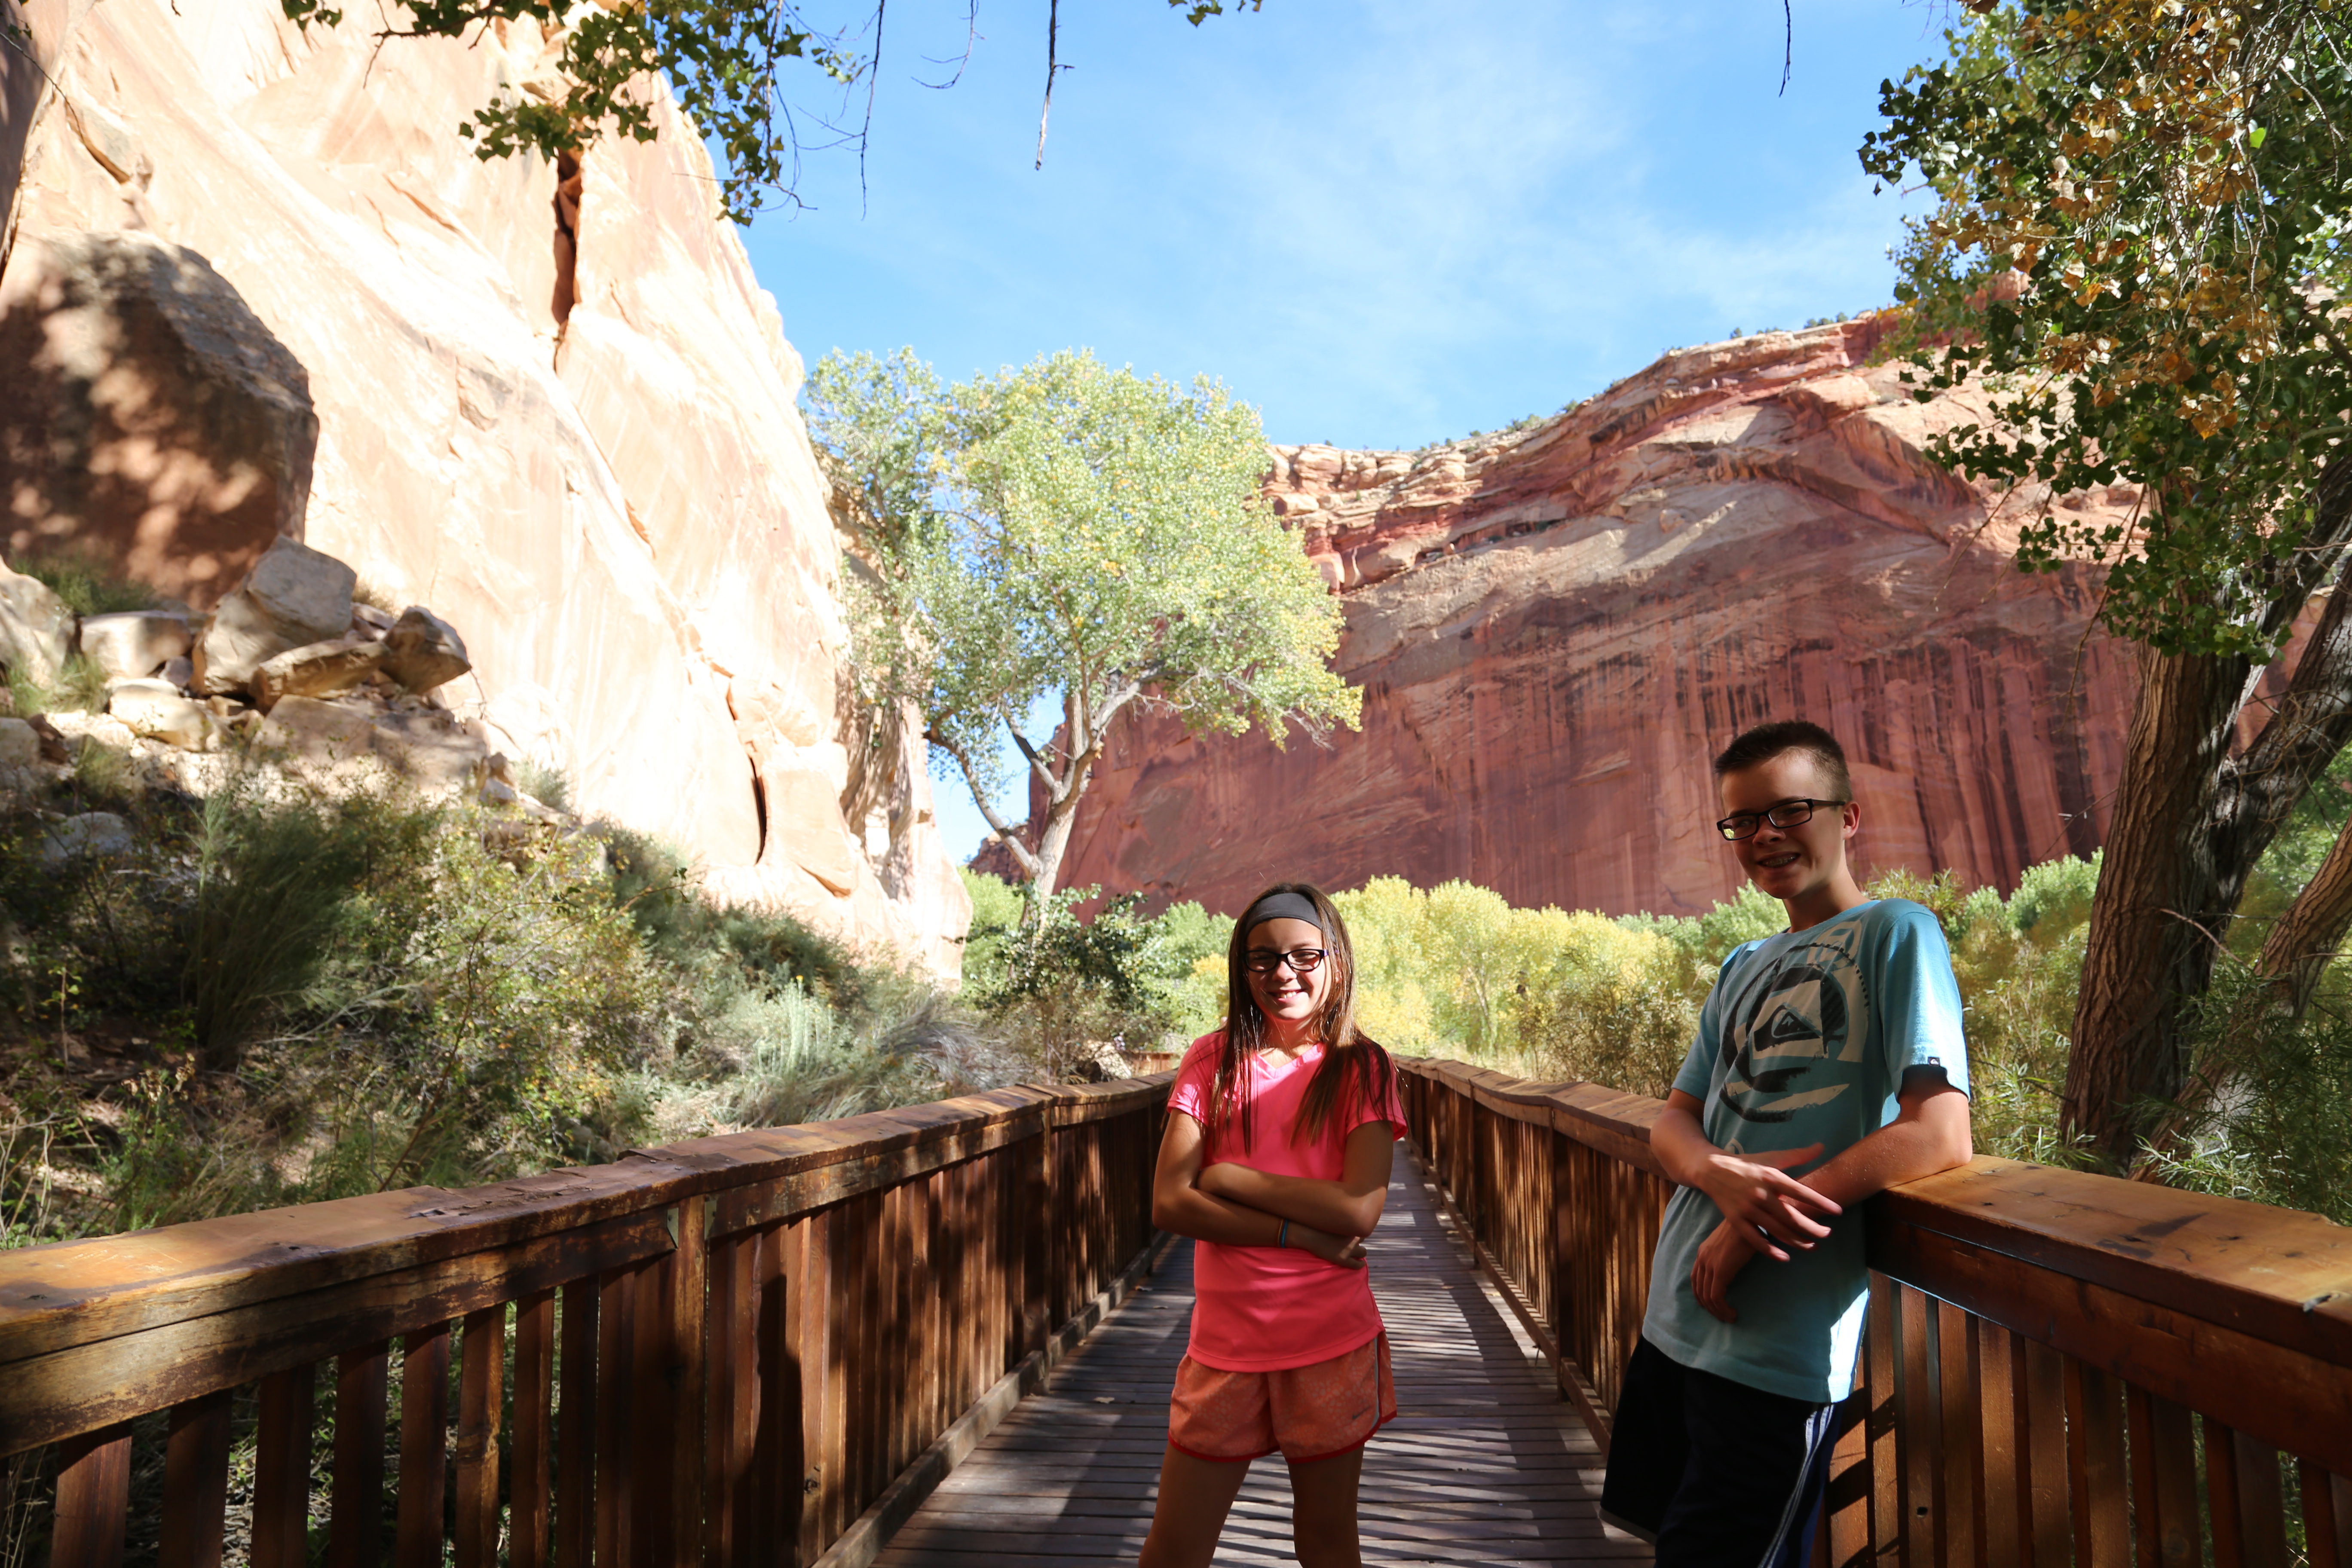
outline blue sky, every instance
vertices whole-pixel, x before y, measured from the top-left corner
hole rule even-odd
[[[953,379],[1077,345],[1151,374],[1214,375],[1261,409],[1273,441],[1407,447],[1553,410],[1644,365],[1667,348],[1874,306],[1889,299],[1901,198],[1873,194],[1853,151],[1874,123],[1879,80],[1940,54],[1951,8],[1929,0],[1795,0],[1793,74],[1781,96],[1782,8],[1765,0],[1668,5],[1536,0],[1265,0],[1265,10],[1190,26],[1158,0],[1073,0],[1062,5],[1059,73],[1044,171],[1033,170],[1045,60],[1045,0],[980,0],[978,43],[958,85],[934,92],[967,37],[964,5],[898,0],[889,7],[862,203],[854,157],[814,153],[801,186],[814,211],[764,215],[745,236],[757,273],[779,300],[788,335],[812,363],[830,348],[915,350]],[[952,851],[967,855],[986,830],[958,783],[940,780],[940,815]]]

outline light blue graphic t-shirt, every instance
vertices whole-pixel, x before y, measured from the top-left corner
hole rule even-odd
[[[1707,1139],[1727,1152],[1753,1154],[1823,1144],[1820,1160],[1790,1170],[1801,1177],[1895,1119],[1906,1069],[1938,1067],[1954,1088],[1969,1089],[1961,1010],[1947,943],[1934,914],[1915,901],[1889,899],[1859,905],[1811,928],[1741,945],[1727,958],[1702,1011],[1698,1036],[1673,1087],[1703,1101],[1701,1122]],[[1817,1404],[1849,1394],[1867,1306],[1862,1205],[1848,1205],[1816,1247],[1780,1263],[1762,1254],[1750,1258],[1727,1293],[1738,1321],[1725,1324],[1697,1304],[1689,1280],[1697,1248],[1722,1221],[1719,1210],[1702,1191],[1683,1187],[1670,1199],[1655,1256],[1643,1333],[1675,1361],[1761,1389]]]

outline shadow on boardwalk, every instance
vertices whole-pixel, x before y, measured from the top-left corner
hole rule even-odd
[[[1391,1341],[1401,1415],[1369,1447],[1360,1511],[1366,1563],[1530,1563],[1648,1561],[1646,1547],[1602,1529],[1593,1510],[1601,1477],[1598,1450],[1477,1279],[1469,1257],[1440,1216],[1410,1151],[1402,1147],[1386,1214],[1373,1239],[1373,1285]],[[1173,1248],[1160,1271],[1055,1373],[1052,1390],[1024,1402],[911,1518],[878,1560],[879,1568],[978,1568],[979,1564],[1132,1563],[1148,1531],[1166,1431],[1168,1394],[1188,1337],[1193,1258],[1189,1241]],[[1267,1563],[1290,1560],[1289,1488],[1284,1466],[1271,1458],[1255,1463],[1225,1531],[1218,1563]]]

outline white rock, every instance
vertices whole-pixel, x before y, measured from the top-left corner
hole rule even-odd
[[[84,855],[111,859],[128,854],[133,847],[130,828],[122,817],[111,813],[97,812],[71,816],[45,827],[40,834],[36,853],[42,867],[54,870]]]
[[[245,689],[259,664],[288,650],[343,637],[351,627],[355,574],[349,566],[291,538],[279,537],[237,588],[223,599],[200,646],[199,681],[206,693],[225,693]]]
[[[56,681],[70,649],[74,620],[72,610],[43,583],[0,565],[0,666],[44,685]]]
[[[423,694],[472,669],[462,638],[454,628],[423,606],[410,605],[383,637],[383,668],[410,691]]]
[[[103,614],[84,617],[79,624],[79,647],[83,655],[112,679],[142,679],[153,675],[170,661],[190,652],[193,643],[186,617],[163,611],[135,611]]]
[[[326,697],[347,691],[363,683],[377,672],[384,657],[384,644],[370,639],[347,638],[311,644],[277,655],[256,668],[249,683],[256,705],[266,713],[286,696]]]
[[[207,746],[213,732],[213,719],[204,707],[162,679],[141,679],[120,682],[111,689],[107,710],[137,735],[156,739],[184,749],[197,750]]]

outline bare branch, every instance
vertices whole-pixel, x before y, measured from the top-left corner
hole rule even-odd
[[[926,731],[926,740],[950,756],[957,764],[983,818],[1001,841],[1006,845],[1024,871],[1033,878],[1038,874],[1040,864],[1036,857],[1021,842],[1014,830],[1004,822],[989,800],[967,752],[934,729]]]

